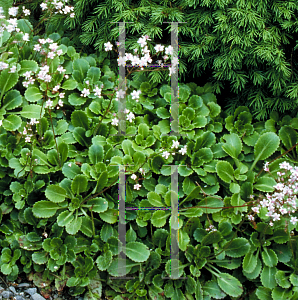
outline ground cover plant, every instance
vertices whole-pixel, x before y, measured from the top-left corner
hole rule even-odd
[[[58,290],[67,289],[72,296],[83,294],[85,299],[98,299],[104,295],[110,299],[298,299],[297,235],[297,171],[298,118],[272,113],[268,121],[255,121],[247,107],[239,106],[231,116],[221,110],[210,83],[199,86],[195,83],[179,84],[179,133],[186,136],[170,136],[171,85],[152,83],[146,73],[127,79],[126,104],[127,124],[126,133],[133,136],[116,136],[119,96],[117,74],[112,71],[105,51],[101,55],[77,53],[71,41],[57,33],[41,36],[36,36],[24,10],[18,18],[16,10],[3,7],[2,18],[0,92],[0,202],[0,240],[1,244],[0,271],[12,282],[23,272],[39,287],[45,290],[54,283]],[[152,207],[157,210],[138,210],[126,211],[126,275],[136,278],[128,280],[111,280],[117,275],[119,247],[118,226],[118,193],[119,165],[134,165],[125,167],[127,205],[135,208]],[[179,276],[187,278],[182,280],[162,279],[171,275],[171,213],[157,208],[171,206],[172,193],[170,164],[178,166],[179,206]]]

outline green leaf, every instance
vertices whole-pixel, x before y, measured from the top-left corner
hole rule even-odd
[[[273,300],[288,300],[293,299],[292,296],[292,291],[287,289],[284,289],[280,287],[275,287],[272,292],[272,296]]]
[[[262,271],[261,274],[261,281],[263,286],[267,288],[273,289],[276,285],[275,275],[277,271],[277,269],[276,267],[272,267],[264,266]]]
[[[124,259],[116,257],[115,260],[113,260],[109,267],[107,269],[108,273],[112,276],[118,277],[119,276],[124,276],[130,272],[133,266],[139,265],[139,263],[133,262],[132,262],[126,258],[127,259]]]
[[[262,265],[261,261],[259,257],[257,257],[257,265],[255,269],[252,271],[254,272],[248,273],[243,270],[243,273],[248,279],[253,280],[251,279],[256,279],[259,275],[262,269]]]
[[[67,160],[68,154],[68,145],[66,143],[62,142],[63,143],[59,143],[58,147],[59,155],[60,153],[61,163],[63,163]]]
[[[212,214],[221,211],[223,206],[223,201],[217,198],[210,196],[209,196],[202,200],[198,203],[195,205],[201,207],[204,213],[210,213]]]
[[[10,115],[5,119],[3,121],[3,127],[8,131],[14,131],[18,129],[21,125],[22,121],[20,117],[15,115]]]
[[[218,284],[223,291],[227,294],[233,297],[238,297],[243,293],[243,289],[242,285],[239,280],[232,276],[232,275],[225,273],[220,273],[217,279]]]
[[[126,244],[126,254],[132,261],[139,262],[144,262],[148,260],[150,253],[148,247],[140,242],[130,242]]]
[[[21,68],[19,72],[19,76],[20,74],[21,76],[25,74],[26,72],[30,71],[35,73],[37,71],[38,67],[38,65],[36,61],[32,60],[23,60],[20,62]]]
[[[0,81],[1,99],[5,92],[6,92],[12,88],[13,87],[14,87],[17,82],[19,77],[17,72],[13,73],[10,73],[10,69],[5,69],[1,71],[0,77]]]
[[[67,210],[68,211],[65,211],[59,214],[59,216],[57,218],[57,222],[60,227],[66,226],[69,223],[74,219],[73,212],[71,212]]]
[[[125,154],[126,155],[130,155],[132,158],[135,151],[133,150],[132,143],[130,140],[124,140],[122,143],[122,148]]]
[[[91,161],[94,165],[98,163],[98,162],[102,162],[104,157],[104,153],[103,148],[101,145],[92,145],[89,149],[89,157]]]
[[[8,264],[4,264],[2,265],[1,266],[1,272],[5,275],[7,275],[11,273],[12,271],[12,267]]]
[[[74,73],[73,71],[73,76],[75,80],[81,83],[83,83],[83,81],[87,75],[87,73],[90,67],[89,63],[84,59],[82,58],[80,58],[73,61],[73,67]]]
[[[85,216],[80,218],[82,218],[82,224],[80,230],[83,233],[87,236],[90,237],[92,237],[93,233],[92,228],[92,220],[88,217]]]
[[[77,195],[86,191],[87,189],[88,184],[88,180],[86,176],[84,175],[76,175],[73,180],[71,186],[71,188],[74,194],[78,194]]]
[[[55,134],[57,135],[61,135],[65,133],[68,129],[68,124],[66,120],[60,120],[57,122],[57,126],[53,129],[55,129]]]
[[[44,108],[42,109],[43,108],[39,105],[33,104],[25,106],[24,106],[22,111],[21,112],[17,112],[17,114],[20,114],[25,118],[31,119],[32,118],[38,119],[44,115]],[[41,112],[42,110],[42,114]]]
[[[85,112],[77,110],[71,114],[71,119],[73,126],[77,127],[81,127],[85,129],[86,130],[88,130],[89,125],[88,118]]]
[[[275,191],[275,189],[274,187],[277,183],[272,177],[268,176],[264,176],[260,178],[259,178],[256,183],[253,187],[258,190],[265,192],[271,192]]]
[[[229,245],[225,251],[226,255],[232,257],[239,257],[243,256],[249,252],[250,248],[250,244],[247,239],[243,238],[236,238],[232,240],[232,241]]]
[[[259,160],[265,160],[270,156],[276,151],[278,147],[280,142],[279,138],[275,133],[271,132],[266,132],[260,136],[257,142],[254,147],[254,161],[253,165],[251,169],[252,169]]]
[[[186,249],[190,241],[190,239],[188,235],[184,230],[180,229],[178,232],[178,245],[180,250],[185,251],[186,251]]]
[[[247,272],[248,273],[252,273],[255,269],[257,265],[257,255],[253,255],[255,254],[252,252],[248,252],[245,256],[243,260],[243,271]]]
[[[222,145],[222,149],[229,155],[234,158],[237,158],[241,152],[242,148],[242,144],[241,140],[237,134],[233,133],[232,133],[228,135],[227,134],[223,136],[223,139],[226,140],[226,143]]]
[[[290,126],[282,126],[279,132],[279,136],[286,148],[287,149],[289,149],[294,146],[297,142],[298,136],[296,131]]]
[[[202,240],[201,244],[203,245],[207,245],[215,243],[218,243],[222,238],[222,236],[219,231],[211,231],[213,232],[209,232]]]
[[[232,182],[234,178],[233,173],[234,175],[234,170],[232,166],[231,166],[229,162],[225,161],[219,161],[216,165],[216,171],[218,175],[223,181],[227,183],[231,183],[231,180]]]
[[[49,218],[55,215],[55,214],[60,207],[61,209],[61,207],[54,203],[50,201],[41,200],[41,201],[36,202],[33,206],[32,211],[34,216],[38,218]]]
[[[49,165],[47,166],[51,167],[47,161],[47,155],[40,150],[36,148],[34,150],[33,148],[32,154],[32,158],[34,159],[38,159],[38,164],[41,165]]]
[[[153,192],[149,192],[147,195],[148,200],[152,206],[159,207],[163,207],[164,205],[162,201],[160,196],[157,193]]]
[[[3,104],[2,109],[11,110],[21,105],[22,103],[22,97],[19,91],[17,90],[10,90],[5,96],[3,100]]]
[[[81,97],[80,94],[76,93],[73,93],[69,95],[68,100],[69,103],[74,106],[80,106],[84,104],[87,100],[87,98],[85,97]]]
[[[208,294],[211,297],[217,299],[222,299],[227,296],[226,295],[220,288],[216,281],[209,281],[205,283],[204,284],[204,292]]]
[[[108,201],[105,199],[100,197],[96,197],[98,198],[89,199],[85,205],[87,207],[89,207],[90,211],[92,206],[92,211],[99,213],[101,213],[105,211],[107,211],[108,207]]]
[[[160,211],[155,211],[152,216],[151,221],[152,225],[159,228],[164,226],[168,217],[170,216],[170,212],[167,211],[167,212],[163,210],[158,210]]]
[[[96,259],[96,263],[99,270],[103,271],[105,270],[111,265],[113,256],[111,251],[109,250],[108,250],[105,252]]]
[[[288,241],[290,237],[289,238],[289,233],[285,232],[285,230],[283,229],[278,229],[274,231],[272,239],[273,239],[275,243],[282,244],[286,243]]]
[[[54,185],[50,185],[46,187],[45,193],[46,197],[51,201],[57,203],[63,202],[67,196],[66,191],[65,189],[59,186]]]
[[[34,87],[29,87],[25,92],[25,97],[27,101],[32,102],[36,102],[41,99],[42,99],[43,96],[40,90],[38,89],[40,88]]]
[[[292,273],[289,278],[291,283],[294,285],[292,286],[298,286],[298,275],[293,273]]]
[[[183,192],[187,195],[189,195],[196,187],[195,183],[188,177],[186,177],[183,182]]]
[[[104,212],[99,214],[99,217],[105,222],[110,223],[108,224],[113,224],[117,222],[118,218],[119,211],[115,209],[108,209],[108,210]]]
[[[74,79],[69,79],[65,81],[64,81],[62,85],[62,89],[67,90],[72,90],[76,89],[77,85],[78,85],[77,81],[73,80]]]
[[[280,270],[276,272],[275,277],[276,281],[278,285],[284,288],[290,288],[291,284],[288,279],[288,276],[286,276],[284,271],[280,271]]]
[[[90,67],[90,68],[87,73],[88,78],[91,84],[94,84],[99,81],[101,73],[101,72],[100,68],[96,67],[92,67],[94,66]]]
[[[257,288],[256,293],[257,297],[261,300],[272,300],[271,293],[271,289],[265,287],[261,287],[261,286]]]
[[[133,155],[133,159],[136,166],[141,165],[146,161],[146,157],[144,153],[139,151],[136,151]]]
[[[68,234],[74,235],[80,230],[82,223],[82,217],[78,217],[76,218],[75,218],[65,226],[65,229]]]
[[[63,175],[70,179],[74,179],[76,175],[81,174],[81,169],[74,163],[65,163],[62,168],[62,171]]]
[[[278,261],[278,259],[276,253],[271,249],[267,249],[267,247],[264,247],[262,253],[261,253],[264,264],[269,267],[275,267],[277,265]]]
[[[180,260],[175,260],[178,261],[178,264],[175,264],[173,264],[174,259],[173,259],[166,261],[166,265],[165,267],[166,271],[169,276],[173,276],[173,274],[178,274],[179,277],[181,277],[184,271],[184,267],[186,266],[183,266]],[[177,266],[177,265],[178,265],[178,269]]]

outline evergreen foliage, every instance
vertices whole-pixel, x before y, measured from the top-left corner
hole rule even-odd
[[[196,0],[163,1],[153,0],[130,1],[126,0],[79,0],[74,3],[76,17],[73,19],[57,14],[50,19],[53,30],[64,24],[65,31],[64,35],[72,38],[78,49],[84,45],[84,52],[104,51],[104,44],[108,41],[117,42],[119,34],[119,27],[114,22],[124,21],[133,23],[126,24],[126,48],[130,53],[137,45],[137,39],[142,35],[148,34],[153,40],[147,43],[151,53],[155,53],[153,46],[157,43],[170,44],[171,25],[162,22],[188,22],[179,24],[179,68],[180,82],[187,82],[195,80],[198,84],[209,81],[213,83],[215,93],[219,94],[218,101],[229,114],[233,113],[238,106],[243,105],[249,107],[254,117],[260,120],[267,119],[271,111],[277,111],[283,114],[297,112],[298,104],[298,98],[296,44],[298,27],[297,19],[298,1],[294,0]],[[157,81],[168,80],[166,72],[150,72],[150,80]],[[42,1],[33,1],[27,5],[31,10],[38,9],[36,4]],[[118,59],[115,51],[107,57]],[[113,71],[117,71],[117,66],[115,62]],[[40,18],[45,13],[41,11]]]

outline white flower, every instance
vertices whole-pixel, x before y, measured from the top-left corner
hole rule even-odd
[[[173,53],[173,48],[171,45],[169,46],[165,49],[165,53],[168,54],[172,55]]]
[[[254,220],[254,217],[252,215],[248,215],[248,219],[252,221]]]
[[[127,116],[127,121],[128,119],[131,123],[133,118],[134,120],[135,118],[135,117],[133,113],[131,111]]]
[[[29,38],[29,34],[27,33],[25,33],[23,37],[24,42],[25,41],[29,41],[30,39]]]
[[[131,111],[127,109],[126,109],[123,111],[127,114]]]
[[[30,136],[26,136],[25,141],[26,142],[30,142],[31,138]]]
[[[171,154],[167,151],[164,151],[162,155],[163,158],[164,156],[167,160],[168,158],[170,155]]]
[[[65,93],[59,93],[59,97],[62,98],[64,98]]]
[[[276,213],[275,213],[271,216],[273,217],[273,221],[280,220],[280,215]]]
[[[139,99],[139,97],[141,93],[141,91],[140,90],[136,91],[136,90],[131,93],[132,99]]]
[[[125,56],[121,57],[120,57],[116,60],[118,61],[118,65],[125,67],[126,63],[126,59],[127,60]]]
[[[298,221],[297,217],[291,217],[291,218],[290,222],[294,225],[296,225],[297,221]]]
[[[69,163],[68,166],[71,167],[71,163]]]
[[[37,118],[31,118],[31,120],[29,124],[32,125],[37,124],[40,122],[35,119]]]
[[[18,7],[12,7],[10,8],[9,9],[9,15],[13,16],[17,16],[18,11]]]
[[[120,90],[116,92],[116,97],[119,98],[124,98],[125,95],[125,91],[124,90]]]
[[[90,93],[89,89],[84,88],[81,94],[81,96],[86,97],[90,94]]]
[[[113,45],[109,42],[108,42],[104,44],[105,48],[105,51],[109,51],[112,50]]]
[[[14,66],[10,68],[10,72],[8,73],[15,73],[17,68],[15,67],[17,66]]]
[[[57,54],[58,56],[62,55],[63,51],[64,50],[60,49],[58,51],[57,49]]]
[[[58,101],[58,105],[62,107],[63,105],[63,101],[61,99]]]
[[[182,155],[186,154],[187,150],[187,145],[185,145],[183,149],[182,147],[178,152],[182,154]]]
[[[142,168],[140,168],[139,171],[143,174],[145,174],[145,170]]]
[[[163,51],[164,50],[164,46],[160,45],[162,44],[157,44],[154,48],[156,51],[157,52]]]
[[[139,190],[141,186],[140,184],[136,184],[135,186],[134,184],[134,189]]]
[[[93,90],[94,94],[95,92],[95,96],[101,97],[101,89],[99,89],[97,85],[96,85],[94,89]]]
[[[111,124],[114,125],[118,126],[118,124],[119,120],[116,118],[113,119]]]
[[[49,100],[47,102],[46,100],[46,104],[45,108],[50,107],[52,107],[53,103],[53,101]]]
[[[29,9],[25,9],[25,6],[23,6],[23,11],[25,15],[26,16],[30,15],[30,10]]]
[[[75,16],[75,13],[71,13],[70,16],[72,18],[76,17]]]
[[[2,122],[4,121],[0,120],[0,126],[2,126]]]
[[[264,171],[267,171],[265,172],[269,171],[268,164],[269,166],[269,162],[266,162],[264,165]]]
[[[146,44],[147,43],[145,38],[139,38],[138,42],[136,43],[138,43],[142,46],[140,47],[144,47]]]
[[[65,69],[61,66],[56,69],[59,71],[60,75],[61,73],[66,71],[66,69]]]
[[[53,52],[49,52],[47,56],[48,58],[53,59],[55,57],[55,53]]]
[[[175,148],[178,149],[179,143],[179,141],[177,141],[173,140],[173,144],[171,148]]]
[[[134,181],[137,177],[135,174],[132,174],[131,177]]]
[[[54,269],[58,269],[58,266],[54,266]]]
[[[45,3],[44,3],[40,4],[40,5],[42,9],[43,10],[47,9],[47,4]]]

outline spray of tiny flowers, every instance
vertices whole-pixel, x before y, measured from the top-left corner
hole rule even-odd
[[[297,198],[294,194],[298,192],[298,167],[292,167],[288,162],[284,162],[279,165],[285,172],[277,172],[278,178],[278,183],[273,187],[277,190],[272,194],[267,193],[265,198],[264,196],[261,200],[257,200],[257,205],[251,208],[254,214],[249,214],[247,218],[251,221],[254,221],[254,216],[259,213],[261,208],[266,208],[268,212],[267,212],[266,216],[270,218],[269,226],[273,226],[275,221],[279,221],[282,216],[289,218],[291,223],[295,226],[298,221],[297,217],[292,215],[292,214],[296,212],[297,206]],[[270,173],[269,167],[269,163],[267,161],[264,166],[264,170]],[[289,179],[286,182],[283,176]],[[251,199],[253,199],[254,195],[251,195]]]

